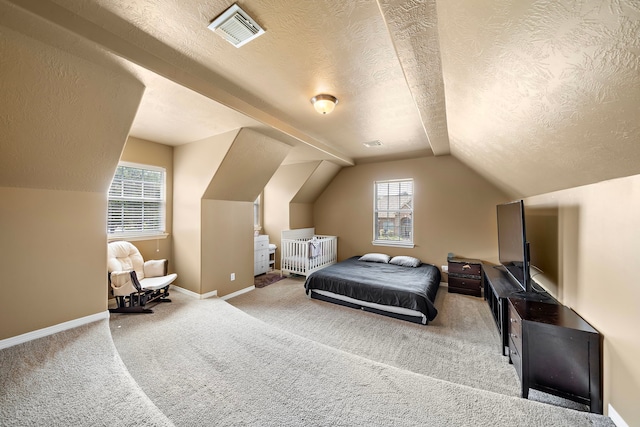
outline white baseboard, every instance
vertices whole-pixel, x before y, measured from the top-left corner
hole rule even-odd
[[[226,300],[234,297],[251,291],[255,289],[255,286],[252,285],[252,286],[245,288],[230,294],[221,297],[222,300]]]
[[[440,282],[440,287],[444,287],[448,288],[448,283],[446,282]]]
[[[185,294],[198,299],[204,299],[212,297],[217,297],[217,290],[212,291],[204,294],[199,294],[195,292],[189,290],[175,285],[170,285],[170,289],[177,292]]]
[[[610,403],[608,406],[608,415],[609,417],[614,423],[617,427],[630,427],[617,412]]]
[[[109,310],[102,312],[76,319],[41,329],[30,332],[20,335],[2,340],[0,340],[0,350],[6,348],[51,335],[60,332],[77,327],[103,319],[109,319]]]

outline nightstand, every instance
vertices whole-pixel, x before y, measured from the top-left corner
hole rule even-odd
[[[448,258],[448,292],[465,294],[480,297],[482,286],[482,265],[481,261],[477,260],[454,258]]]

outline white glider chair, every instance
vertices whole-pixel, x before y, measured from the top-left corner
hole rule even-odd
[[[118,307],[108,311],[115,313],[152,313],[151,309],[145,307],[148,302],[170,302],[168,289],[170,284],[177,278],[177,273],[168,274],[168,260],[150,260],[145,262],[137,248],[131,243],[124,241],[116,241],[108,244],[108,262],[109,282]]]

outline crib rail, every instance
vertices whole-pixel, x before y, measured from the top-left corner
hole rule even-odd
[[[316,235],[309,238],[288,239],[284,237],[281,241],[281,275],[296,274],[306,276],[317,270],[337,262],[337,236]]]

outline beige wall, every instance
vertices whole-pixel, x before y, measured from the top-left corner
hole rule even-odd
[[[238,132],[234,130],[226,133],[188,144],[176,147],[174,151],[174,176],[173,249],[176,271],[179,277],[175,284],[196,293],[201,293],[201,264],[202,254],[201,241],[202,237],[201,212],[201,200],[213,177]]]
[[[310,203],[295,203],[291,202],[289,206],[289,229],[310,228],[314,227],[314,221],[313,212],[314,206]]]
[[[635,425],[640,418],[640,408],[637,404],[640,394],[640,365],[636,362],[640,351],[640,335],[637,330],[640,323],[640,287],[637,279],[637,271],[640,264],[640,228],[637,223],[640,216],[640,175],[614,180],[528,198],[524,201],[526,207],[558,211],[558,238],[557,245],[558,261],[558,298],[566,305],[571,307],[604,335],[604,364],[605,408],[609,402],[629,425]],[[527,230],[531,240],[532,233]]]
[[[507,200],[507,196],[463,164],[451,156],[429,157],[400,161],[366,164],[342,169],[321,196],[316,201],[314,209],[316,232],[322,234],[337,235],[339,260],[369,252],[381,252],[393,255],[411,255],[438,266],[446,263],[447,253],[452,252],[456,255],[490,261],[497,261],[496,205]],[[372,245],[373,233],[373,189],[375,180],[414,178],[414,236],[415,248],[407,249]]]
[[[75,50],[60,49],[2,27],[0,97],[0,116],[4,119],[0,131],[0,268],[2,274],[0,281],[0,340],[105,311],[107,307],[106,224],[107,192],[144,90],[143,85],[107,57],[102,57],[99,64],[71,53]],[[81,50],[82,42],[73,46]],[[45,25],[30,30],[45,29]]]
[[[132,242],[139,250],[145,260],[158,259],[167,259],[169,262],[169,270],[174,273],[175,269],[172,253],[173,204],[173,147],[129,136],[120,160],[123,161],[155,166],[164,168],[166,172],[166,213],[165,222],[166,232],[170,235],[165,239],[141,240]]]
[[[0,281],[0,340],[107,310],[106,237],[106,198],[104,194],[98,193],[12,188],[1,187],[0,192],[0,247],[2,254],[0,258],[0,270],[2,274]]]
[[[241,129],[178,147],[174,151],[174,255],[179,286],[200,294],[217,291],[220,297],[253,285],[253,202],[289,151],[289,146],[251,129]],[[230,281],[230,273],[235,273],[237,279]]]
[[[280,268],[280,253],[281,231],[296,228],[291,222],[291,213],[297,216],[292,222],[297,225],[308,222],[309,211],[299,206],[290,208],[290,203],[321,162],[307,162],[280,166],[264,188],[263,207],[264,205],[263,228],[262,234],[268,234],[270,243],[277,244],[275,268]],[[298,221],[297,214],[302,214]],[[307,226],[313,227],[313,224]]]
[[[253,239],[253,202],[247,202],[212,200],[203,200],[202,207],[202,294],[217,290],[218,296],[224,296],[253,285],[254,248]],[[235,281],[230,280],[231,273],[235,273]]]

